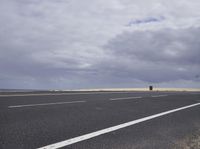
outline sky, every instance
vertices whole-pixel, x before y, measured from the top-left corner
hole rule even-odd
[[[161,87],[200,88],[200,10],[200,0],[180,0],[176,1],[172,0],[80,0],[0,0],[0,84],[0,88],[22,89],[76,89],[99,88],[117,88],[146,87],[150,85]]]

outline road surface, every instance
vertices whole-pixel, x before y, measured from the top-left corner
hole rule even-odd
[[[31,93],[12,93],[0,95],[0,149],[33,149],[37,148],[46,149],[64,148],[69,149],[160,149],[174,149],[192,147],[196,148],[200,147],[200,93],[196,92],[37,92]]]

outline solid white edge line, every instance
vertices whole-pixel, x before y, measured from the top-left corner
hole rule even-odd
[[[138,99],[143,97],[125,97],[123,98],[110,98],[109,100],[113,101],[117,100],[121,100],[132,99]]]
[[[87,94],[85,95],[90,94],[115,94],[122,93],[126,93],[130,94],[135,92],[90,92],[92,93],[86,92],[88,93],[51,93],[47,94],[49,93],[45,94],[22,94],[16,95],[18,94],[12,95],[0,95],[0,97],[19,97],[23,96],[21,97],[26,96],[44,96],[59,95],[83,95]]]
[[[150,97],[165,97],[169,95],[167,95],[153,95]]]
[[[157,114],[149,116],[135,120],[125,123],[115,126],[104,129],[94,132],[80,136],[63,141],[49,145],[43,147],[37,148],[40,149],[56,149],[70,145],[76,143],[93,138],[104,134],[118,130],[126,127],[130,126],[146,121],[159,117],[172,113],[186,109],[200,105],[200,103],[198,103],[190,105],[175,109],[164,112]]]
[[[78,103],[87,102],[85,101],[72,101],[70,102],[60,102],[52,103],[48,103],[34,104],[22,105],[8,106],[8,108],[15,108],[28,107],[41,106],[55,105],[64,104],[69,104]]]

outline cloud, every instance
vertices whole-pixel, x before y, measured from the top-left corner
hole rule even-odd
[[[138,25],[148,23],[155,23],[160,22],[166,19],[164,18],[166,17],[161,16],[161,17],[156,18],[158,17],[150,17],[146,18],[139,20],[141,19],[131,20],[126,26]]]
[[[190,1],[184,0],[178,1],[148,0],[150,1],[128,0],[86,0],[82,1],[78,0],[2,0],[0,7],[0,67],[0,88],[82,88],[105,87],[129,87],[133,85],[137,87],[141,87],[149,83],[159,83],[168,82],[169,85],[179,80],[193,82],[194,86],[198,86],[194,83],[199,81],[198,74],[199,76],[199,39],[198,39],[200,19],[200,11],[199,13],[200,2],[194,0]],[[140,25],[125,26],[130,22]],[[193,83],[189,83],[191,87]]]
[[[200,32],[200,28],[190,28],[186,29],[164,29],[156,31],[145,31],[125,32],[110,40],[106,47],[112,49],[114,54],[119,53],[124,56],[128,58],[138,59],[153,62],[167,62],[171,64],[186,64],[199,65],[200,63],[199,57],[200,51],[199,52],[200,41],[198,35]]]
[[[190,28],[188,29],[182,29],[178,30],[172,29],[166,29],[154,31],[145,31],[129,32],[125,32],[117,36],[109,41],[105,47],[108,51],[109,54],[113,56],[116,61],[113,62],[113,66],[115,63],[119,72],[125,72],[131,76],[129,77],[134,77],[144,81],[155,82],[161,82],[180,79],[187,80],[195,80],[195,75],[199,74],[200,62],[199,57],[200,53],[199,49],[200,45],[200,41],[198,37],[200,33],[200,28]],[[120,61],[120,64],[116,63]]]

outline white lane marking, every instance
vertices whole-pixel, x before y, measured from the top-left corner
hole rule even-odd
[[[40,106],[56,105],[65,104],[81,103],[85,102],[87,101],[72,101],[70,102],[62,102],[48,103],[35,104],[21,105],[8,106],[8,108],[16,108],[27,107]]]
[[[149,116],[139,119],[135,120],[125,123],[111,127],[94,132],[80,136],[63,141],[49,145],[43,147],[37,148],[40,149],[57,149],[66,146],[76,143],[93,138],[104,134],[118,130],[129,126],[135,125],[135,124],[150,120],[156,118],[172,113],[186,109],[200,105],[200,103],[195,103],[197,104],[194,104],[186,106],[171,110],[157,114]]]
[[[196,95],[200,94],[200,93],[191,93],[189,94]]]
[[[132,99],[138,99],[143,97],[124,97],[122,98],[114,98],[108,99],[113,101],[117,100],[121,100]]]
[[[13,97],[14,96],[15,97],[20,96],[18,97],[25,96],[46,96],[57,95],[55,96],[60,95],[82,95],[87,94],[85,95],[90,94],[115,94],[122,93],[126,93],[130,94],[135,92],[90,92],[92,93],[86,92],[88,93],[53,93],[39,94],[22,94],[8,95],[0,95],[0,97]]]
[[[165,97],[169,95],[167,95],[153,95],[150,97]]]

